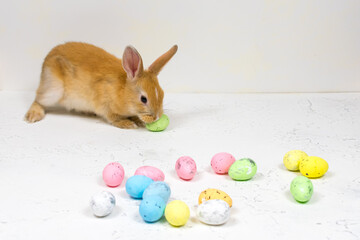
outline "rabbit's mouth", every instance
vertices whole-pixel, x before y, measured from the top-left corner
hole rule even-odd
[[[139,117],[143,122],[147,123],[151,123],[157,120],[154,116],[150,115],[140,115]]]

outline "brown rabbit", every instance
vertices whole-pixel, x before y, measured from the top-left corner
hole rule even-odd
[[[114,126],[122,128],[135,128],[157,120],[163,113],[163,101],[164,93],[158,82],[157,76],[162,68],[172,57],[176,53],[178,46],[174,46],[150,65],[148,69],[144,70],[141,56],[133,46],[128,46],[124,51],[122,61],[100,48],[89,44],[77,42],[70,42],[54,47],[46,57],[43,64],[40,84],[37,91],[35,100],[24,118],[31,124],[44,118],[46,107],[59,106],[75,111],[93,113],[102,117]]]

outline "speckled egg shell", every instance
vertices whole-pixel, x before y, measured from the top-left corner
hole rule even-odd
[[[128,179],[125,186],[126,188],[126,192],[132,197],[136,199],[141,199],[143,195],[144,190],[154,181],[150,178],[142,175],[134,175]]]
[[[283,162],[286,168],[291,171],[298,171],[299,169],[299,163],[307,157],[309,156],[304,152],[299,150],[292,150],[288,152],[284,155]]]
[[[183,156],[179,158],[176,163],[175,168],[177,175],[182,179],[186,180],[190,180],[195,176],[197,169],[195,161],[190,157],[188,156]]]
[[[94,215],[98,217],[104,217],[110,214],[112,211],[114,207],[116,202],[115,198],[113,194],[107,191],[103,191],[103,192],[93,195],[90,201],[90,206]]]
[[[198,206],[197,211],[197,215],[199,220],[204,223],[210,225],[220,225],[225,223],[229,220],[230,216],[230,209],[229,205],[225,201],[217,199],[213,199],[215,200],[209,200],[204,202],[200,205]]]
[[[230,154],[225,152],[223,152],[215,154],[211,160],[211,166],[215,173],[220,174],[227,174],[230,167],[235,161],[235,160],[234,156]]]
[[[232,200],[230,196],[226,193],[220,190],[216,189],[207,189],[200,193],[198,200],[198,203],[201,204],[205,201],[216,199],[219,199],[224,201],[228,203],[230,208],[231,206],[232,208]]]
[[[155,167],[149,166],[143,166],[141,167],[140,167],[135,171],[134,175],[143,175],[148,177],[154,180],[155,181],[164,181],[165,177],[164,173],[159,169]]]
[[[125,174],[124,169],[120,163],[116,162],[111,162],[113,163],[109,163],[104,169],[102,174],[104,182],[105,182],[107,186],[111,187],[115,187],[119,186],[122,182]]]
[[[156,196],[151,196],[147,198],[142,200],[141,203],[139,207],[139,212],[144,221],[150,223],[155,222],[161,219],[161,218],[164,214],[166,204],[163,199],[159,196],[154,195]]]
[[[307,178],[303,176],[297,176],[291,183],[290,190],[294,198],[299,202],[304,203],[309,201],[313,193],[313,185],[310,179]]]
[[[305,176],[309,178],[318,178],[323,176],[328,170],[328,163],[323,159],[319,157],[313,156],[309,156],[300,162],[299,169],[300,167],[300,172]]]
[[[157,121],[150,123],[146,124],[146,128],[151,131],[156,132],[162,131],[166,129],[168,127],[169,123],[169,119],[167,115],[163,114]]]
[[[235,180],[244,181],[251,179],[256,173],[257,169],[257,165],[256,164],[252,159],[248,158],[242,158],[242,159],[235,161],[231,166],[228,173],[231,178]]]
[[[154,181],[156,182],[152,182],[144,191],[143,194],[143,199],[147,198],[151,196],[158,196],[162,197],[165,203],[167,202],[171,194],[171,190],[168,184],[164,182],[158,181]]]

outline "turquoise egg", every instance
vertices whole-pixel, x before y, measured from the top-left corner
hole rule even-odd
[[[143,199],[145,199],[149,197],[150,196],[160,196],[165,202],[165,204],[168,200],[170,196],[171,192],[171,190],[168,184],[164,182],[158,181],[154,181],[156,182],[152,182],[145,190],[143,194]]]
[[[161,218],[164,214],[166,204],[162,197],[155,195],[153,196],[149,196],[141,201],[141,203],[139,207],[139,212],[144,221],[150,223],[155,222],[161,219]]]
[[[248,158],[243,158],[239,160],[238,160],[233,163],[229,169],[228,173],[231,178],[235,180],[238,180],[243,181],[251,179],[256,173],[257,171],[257,166],[255,162],[252,159]]]
[[[126,188],[126,192],[132,197],[136,199],[142,199],[144,190],[154,181],[150,178],[142,175],[134,175],[127,180],[125,188]]]

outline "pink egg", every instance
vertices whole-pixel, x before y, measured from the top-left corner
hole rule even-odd
[[[188,156],[183,156],[178,159],[176,163],[175,168],[176,171],[178,176],[182,179],[186,180],[190,180],[195,176],[197,169],[195,161],[190,157]]]
[[[234,156],[230,154],[225,152],[223,152],[215,154],[211,160],[211,166],[216,173],[219,174],[227,174],[230,167],[235,161],[235,160]]]
[[[111,162],[113,163],[110,163],[104,168],[103,173],[103,179],[107,186],[111,187],[115,187],[119,186],[122,182],[125,174],[124,169],[120,163],[116,162]]]
[[[141,166],[143,167],[139,167],[135,172],[134,175],[143,175],[148,177],[155,181],[164,181],[165,177],[164,173],[159,169],[155,167],[149,166]]]

